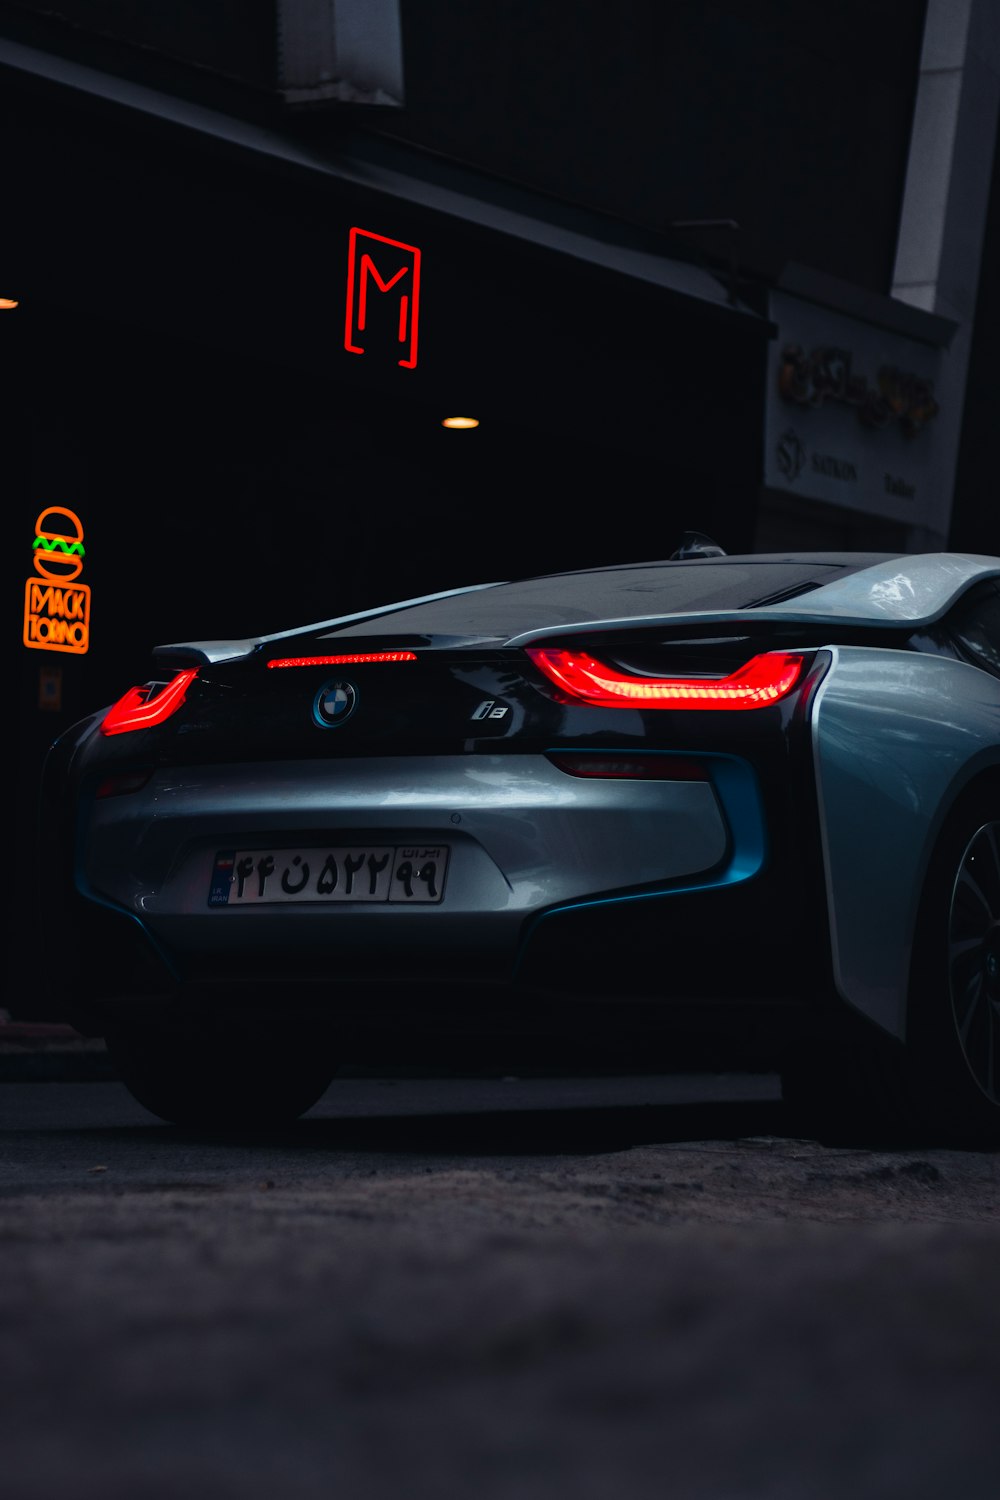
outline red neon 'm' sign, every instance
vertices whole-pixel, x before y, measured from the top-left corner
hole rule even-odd
[[[406,357],[397,360],[400,366],[411,369],[416,367],[419,300],[420,250],[415,247],[353,226],[349,233],[345,337],[345,347],[349,352],[364,353],[366,348],[359,341],[367,323],[369,281],[374,280],[377,290],[384,294],[396,289],[399,302],[397,339],[406,348]],[[380,261],[376,265],[375,253]]]

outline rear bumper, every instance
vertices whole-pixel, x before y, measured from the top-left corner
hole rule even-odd
[[[805,757],[792,776],[784,744],[770,739],[756,766],[739,754],[683,750],[706,767],[707,780],[625,782],[573,777],[537,753],[163,768],[138,793],[98,799],[88,777],[78,785],[75,827],[64,834],[77,853],[57,928],[72,958],[73,986],[53,986],[48,1012],[98,1031],[109,1012],[145,1001],[309,1009],[348,1029],[372,1019],[383,1035],[427,1032],[437,1000],[462,1024],[485,1028],[508,1015],[516,1026],[554,1010],[564,1029],[607,1004],[652,1012],[812,1004],[829,990],[822,888]],[[442,906],[210,906],[215,857],[221,848],[283,848],[364,842],[447,841],[452,857]]]
[[[140,791],[114,797],[81,796],[74,888],[79,919],[98,907],[135,927],[174,981],[275,978],[336,984],[412,975],[426,979],[489,976],[510,983],[536,946],[538,923],[595,909],[602,929],[652,919],[651,903],[678,893],[742,885],[758,876],[768,855],[764,813],[756,776],[746,761],[719,754],[701,757],[706,779],[609,780],[569,775],[540,755],[377,759],[329,765],[312,761],[281,766],[199,767],[158,771]],[[274,849],[279,871],[287,850],[391,844],[447,844],[450,862],[441,903],[318,901],[218,904],[214,873],[219,849]]]
[[[381,825],[373,794],[362,807],[341,808],[328,824],[331,839],[392,836],[393,830],[450,839],[454,856],[442,907],[300,906],[212,908],[208,901],[218,837],[208,838],[201,824],[217,825],[211,805],[183,811],[184,836],[129,807],[119,828],[101,830],[102,867],[80,867],[66,926],[77,962],[68,1016],[100,1030],[100,1016],[146,1000],[310,1010],[349,1030],[370,1023],[400,1036],[428,1030],[437,1006],[462,1027],[494,1028],[504,1016],[530,1031],[542,1016],[559,1013],[562,1027],[605,1004],[656,1012],[813,1004],[830,990],[820,894],[777,809],[766,809],[756,775],[746,761],[711,755],[708,783],[596,784],[565,776],[544,761],[533,779],[524,760],[513,779],[493,765],[477,791],[428,811],[427,781],[406,793],[413,806],[400,811],[400,782],[383,766]],[[315,821],[288,834],[289,806],[272,787],[271,804],[256,788],[253,824],[224,829],[222,841],[315,840]],[[534,801],[513,813],[503,795],[529,781]],[[98,888],[102,879],[133,896],[130,904]],[[567,844],[570,852],[552,876],[553,854]],[[634,831],[633,845],[619,846],[622,826]],[[454,794],[454,769],[438,768]],[[682,842],[681,831],[694,826],[697,836]],[[609,868],[620,882],[608,889]],[[646,805],[636,812],[637,789]]]

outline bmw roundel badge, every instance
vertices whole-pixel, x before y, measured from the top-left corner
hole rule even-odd
[[[339,680],[325,683],[317,694],[313,703],[313,719],[321,727],[335,727],[345,722],[351,715],[357,706],[358,696],[357,690],[350,682]]]

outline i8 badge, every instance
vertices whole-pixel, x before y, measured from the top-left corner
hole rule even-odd
[[[325,684],[316,695],[313,704],[313,719],[321,727],[335,727],[345,722],[351,715],[357,706],[358,694],[352,683],[345,681],[333,681]]]

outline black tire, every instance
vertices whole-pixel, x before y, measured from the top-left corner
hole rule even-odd
[[[297,1119],[322,1096],[337,1070],[324,1051],[305,1039],[296,1044],[253,1036],[206,1037],[193,1030],[182,1034],[162,1028],[134,1028],[109,1034],[107,1044],[111,1060],[127,1089],[142,1106],[165,1121],[186,1127],[231,1130],[287,1124]]]
[[[844,1015],[841,1033],[828,1045],[797,1052],[782,1069],[783,1092],[798,1131],[835,1144],[989,1147],[1000,1143],[1000,789],[994,780],[965,794],[954,807],[938,840],[922,893],[911,962],[905,1042],[897,1042],[860,1017]]]
[[[911,974],[908,1045],[919,1114],[941,1139],[954,1144],[1000,1144],[1000,791],[966,795],[952,813],[938,843],[923,894]]]

